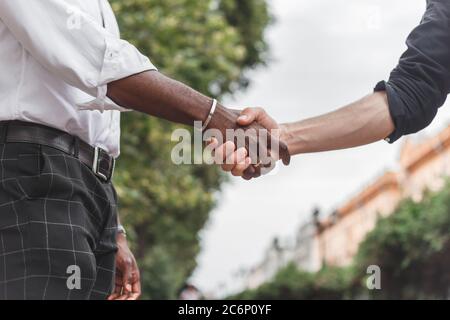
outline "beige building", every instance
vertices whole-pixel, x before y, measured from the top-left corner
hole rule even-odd
[[[405,197],[411,197],[417,201],[421,199],[424,190],[427,189],[434,191],[438,190],[443,186],[444,178],[450,176],[450,126],[434,137],[421,142],[415,143],[411,140],[408,140],[403,147],[400,157],[400,162],[402,170],[402,184]]]
[[[319,249],[319,254],[322,264],[342,266],[349,264],[356,253],[360,244],[364,239],[367,233],[374,228],[379,216],[386,216],[393,212],[402,197],[398,175],[393,172],[388,172],[378,179],[364,190],[346,203],[328,218],[319,224],[317,237]]]

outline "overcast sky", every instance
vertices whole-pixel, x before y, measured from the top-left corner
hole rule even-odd
[[[404,43],[408,34],[420,20],[425,8],[425,0],[272,0],[271,5],[278,22],[268,32],[273,59],[268,68],[257,71],[253,77],[252,87],[246,92],[237,95],[229,104],[236,106],[263,106],[277,119],[282,122],[293,121],[327,112],[349,103],[369,93],[378,81],[386,79],[406,47]],[[386,169],[395,167],[401,142],[391,146],[383,141],[373,145],[351,150],[296,157],[288,168],[280,168],[277,174],[249,182],[233,178],[218,197],[219,204],[202,236],[203,251],[198,260],[199,265],[193,280],[204,291],[214,291],[233,288],[233,274],[242,267],[251,267],[259,262],[273,237],[293,235],[301,222],[308,218],[313,207],[317,205],[328,212],[343,202]],[[443,127],[449,119],[444,110],[432,126],[424,132],[430,134]]]

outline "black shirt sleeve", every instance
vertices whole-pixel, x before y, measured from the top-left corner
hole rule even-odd
[[[396,128],[387,141],[392,143],[398,140],[401,136],[417,132],[428,126],[436,116],[438,108],[444,104],[450,89],[450,0],[427,0],[427,9],[419,26],[415,28],[409,36],[406,42],[408,49],[402,56],[397,67],[392,72],[388,82],[379,82],[374,91],[386,91],[388,98],[390,112]]]

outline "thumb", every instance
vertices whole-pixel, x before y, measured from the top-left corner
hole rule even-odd
[[[238,124],[244,126],[246,126],[252,124],[258,118],[259,114],[259,110],[254,108],[247,108],[242,111],[241,114],[237,120]]]

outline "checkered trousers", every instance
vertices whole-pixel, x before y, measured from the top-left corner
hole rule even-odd
[[[0,299],[104,299],[112,292],[115,267],[117,217],[116,194],[112,183],[104,183],[95,176],[90,169],[74,157],[52,148],[35,144],[21,143],[7,143],[0,146]]]

